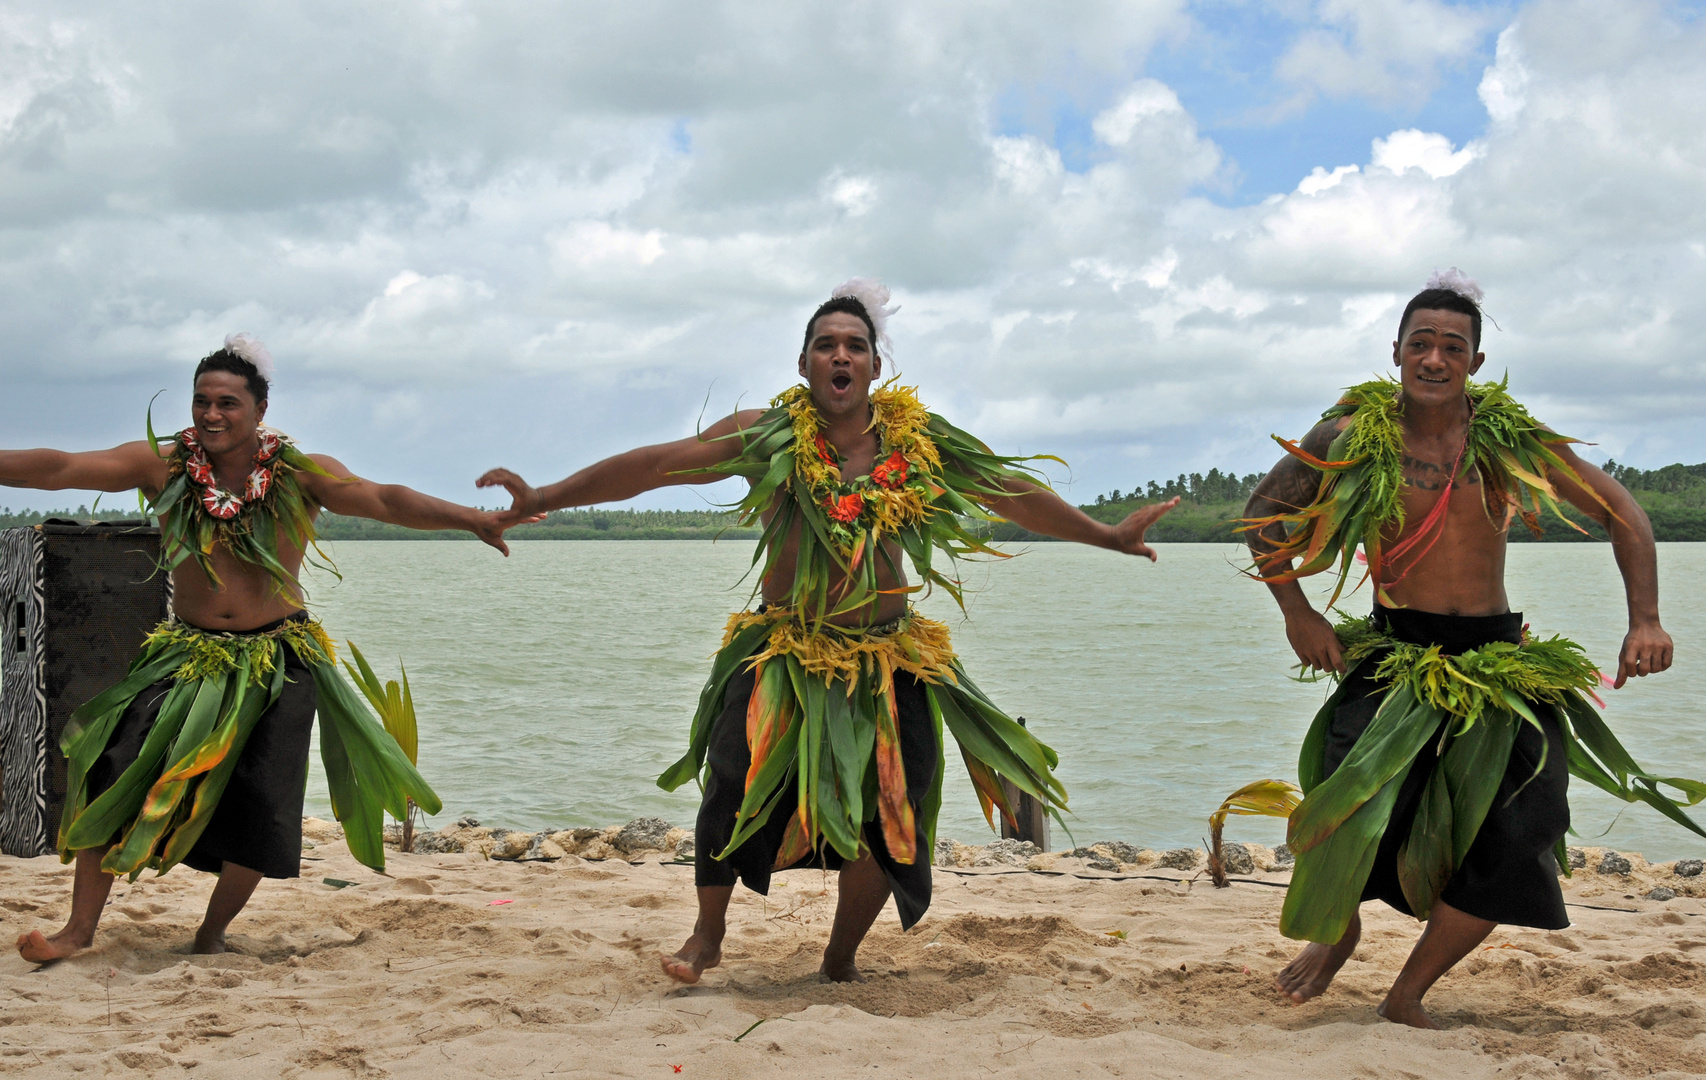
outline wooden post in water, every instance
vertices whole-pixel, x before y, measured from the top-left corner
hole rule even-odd
[[[1011,781],[1002,778],[1003,790],[1009,804],[1014,810],[1018,828],[1009,825],[1004,816],[1000,820],[1002,837],[1032,842],[1045,852],[1050,850],[1050,823],[1042,802],[1029,794],[1023,792]],[[1026,725],[1025,717],[1016,718],[1021,727]]]

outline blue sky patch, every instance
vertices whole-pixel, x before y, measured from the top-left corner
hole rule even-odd
[[[1398,104],[1356,97],[1335,100],[1286,82],[1275,74],[1283,57],[1303,33],[1321,29],[1321,24],[1288,17],[1267,4],[1209,3],[1197,10],[1198,29],[1181,40],[1160,45],[1134,75],[1155,78],[1171,87],[1198,124],[1199,131],[1219,145],[1231,161],[1230,185],[1202,192],[1221,204],[1246,205],[1291,190],[1314,168],[1368,163],[1371,141],[1406,127],[1441,133],[1459,147],[1483,134],[1489,118],[1476,92],[1485,68],[1492,63],[1497,36],[1507,20],[1492,18],[1475,52],[1436,72],[1437,83],[1424,98]],[[1035,134],[1056,147],[1067,170],[1082,173],[1110,156],[1091,131],[1095,116],[1125,92],[1122,84],[1064,90],[1071,76],[1058,83],[1006,91],[997,103],[996,128],[1003,135]],[[1468,4],[1459,7],[1486,11],[1490,5]]]

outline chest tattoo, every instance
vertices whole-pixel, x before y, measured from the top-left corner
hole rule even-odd
[[[1447,479],[1449,464],[1426,461],[1406,453],[1402,457],[1402,473],[1405,486],[1425,491],[1438,491],[1442,489]],[[1479,485],[1481,481],[1478,470],[1472,467],[1465,470],[1459,481],[1462,485]]]

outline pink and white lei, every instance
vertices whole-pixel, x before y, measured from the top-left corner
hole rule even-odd
[[[262,426],[258,431],[260,448],[253,460],[254,467],[247,478],[242,495],[237,495],[218,486],[209,460],[192,427],[177,433],[176,442],[186,450],[185,470],[190,480],[202,488],[201,502],[211,516],[224,520],[234,519],[247,503],[259,501],[265,497],[271,486],[275,460],[285,440],[276,432]]]

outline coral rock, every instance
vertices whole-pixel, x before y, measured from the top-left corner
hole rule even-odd
[[[1255,861],[1249,848],[1244,844],[1233,842],[1225,842],[1222,846],[1222,866],[1228,874],[1246,875],[1254,873],[1256,869]]]
[[[938,837],[936,841],[933,856],[933,863],[937,866],[948,867],[957,865],[954,857],[955,849],[960,846],[956,841],[946,837]]]
[[[670,823],[658,818],[640,818],[629,822],[620,829],[613,841],[613,845],[618,851],[629,855],[653,851],[661,851],[674,846],[667,843],[669,833],[675,828]]]
[[[1195,869],[1201,856],[1197,849],[1191,848],[1183,848],[1166,851],[1162,854],[1156,865],[1162,868],[1182,870],[1191,870]]]
[[[1001,839],[990,843],[983,848],[982,853],[971,863],[975,867],[1002,866],[1023,866],[1032,858],[1041,853],[1041,849],[1032,842],[1010,839]]]
[[[1597,871],[1602,874],[1609,874],[1626,875],[1630,874],[1633,868],[1630,860],[1618,852],[1608,850],[1603,855],[1597,867]]]

